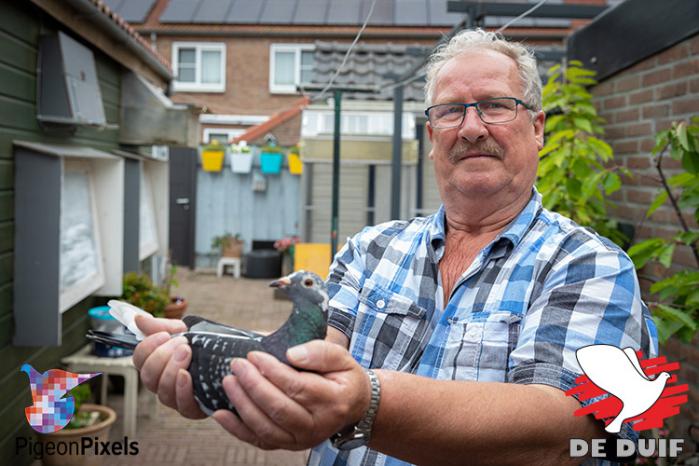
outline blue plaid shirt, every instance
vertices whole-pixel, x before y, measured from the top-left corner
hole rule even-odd
[[[657,334],[649,313],[642,300],[634,266],[626,254],[614,244],[568,219],[542,207],[540,194],[534,189],[531,199],[519,215],[503,232],[481,251],[456,284],[448,302],[444,303],[438,264],[445,250],[445,214],[443,206],[433,215],[408,221],[394,221],[366,228],[349,240],[335,258],[328,281],[330,300],[329,324],[341,331],[350,339],[350,352],[362,367],[395,370],[443,380],[471,380],[528,384],[544,384],[567,390],[575,385],[575,378],[581,374],[574,352],[582,346],[602,343],[643,350],[645,357],[657,356]],[[326,441],[312,451],[308,461],[311,466],[352,465],[402,465],[406,463],[367,448],[339,452]],[[634,439],[638,438],[627,423],[620,437]]]

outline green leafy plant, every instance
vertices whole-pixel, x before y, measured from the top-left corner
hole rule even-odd
[[[74,398],[75,408],[74,414],[69,423],[66,425],[65,429],[75,429],[89,426],[94,424],[99,421],[99,412],[80,410],[81,406],[91,398],[91,389],[89,383],[82,383],[71,390],[69,393]]]
[[[162,288],[155,285],[147,275],[131,272],[124,275],[122,298],[128,302],[158,317],[164,316],[164,309],[170,301],[168,293]]]
[[[241,236],[239,233],[233,234],[229,232],[226,232],[222,235],[212,237],[211,249],[215,251],[221,251],[230,243],[236,241],[241,241]]]
[[[566,66],[556,65],[548,70],[548,80],[543,89],[543,107],[547,114],[545,126],[546,142],[540,153],[537,186],[542,195],[544,206],[571,218],[581,225],[590,226],[602,235],[622,245],[626,238],[617,228],[617,223],[607,215],[608,196],[621,188],[620,173],[629,175],[625,168],[610,165],[613,159],[613,149],[600,138],[604,131],[601,124],[604,120],[598,115],[586,86],[595,85],[595,72],[582,67],[582,63],[573,59]]]
[[[650,238],[631,247],[628,252],[638,270],[650,262],[657,262],[667,269],[671,267],[674,253],[677,246],[684,245],[689,247],[699,268],[699,230],[690,226],[684,217],[683,210],[692,211],[695,220],[699,223],[699,117],[693,117],[690,125],[685,122],[675,122],[670,129],[657,133],[656,144],[652,152],[655,157],[655,167],[658,172],[662,186],[645,215],[649,218],[658,208],[669,201],[678,220],[681,230],[671,238]],[[650,288],[650,292],[658,297],[658,302],[649,302],[658,331],[660,342],[666,341],[674,333],[686,342],[690,342],[699,327],[699,272],[695,269],[680,271],[654,283]],[[662,159],[669,153],[671,158],[681,162],[684,171],[667,179],[662,167]]]

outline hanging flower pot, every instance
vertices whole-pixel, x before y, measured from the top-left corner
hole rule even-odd
[[[247,145],[245,141],[242,141],[237,145],[232,146],[230,152],[231,168],[234,173],[244,173],[242,174],[250,173],[252,167],[253,155],[250,149]]]
[[[288,155],[288,160],[289,170],[290,174],[295,175],[301,175],[303,171],[303,165],[299,153],[298,147],[295,147]]]
[[[207,172],[220,172],[222,169],[225,156],[225,148],[217,143],[215,143],[201,148],[201,161],[203,170]]]
[[[260,156],[261,170],[263,174],[278,174],[281,172],[281,168],[283,159],[283,154],[275,147],[267,147],[263,148]]]

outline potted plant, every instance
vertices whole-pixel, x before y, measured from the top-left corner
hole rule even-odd
[[[164,289],[155,285],[147,275],[130,272],[124,276],[122,299],[150,313],[156,317],[163,317],[165,314],[165,309],[170,301],[169,296]]]
[[[230,151],[231,168],[234,173],[250,173],[252,167],[253,155],[250,148],[245,141],[241,141],[236,145],[231,146]]]
[[[275,145],[270,144],[262,147],[260,157],[261,170],[263,174],[279,174],[281,171],[283,156],[281,149]]]
[[[240,233],[232,234],[227,232],[222,235],[216,236],[212,239],[212,249],[219,252],[222,257],[228,257],[239,258],[241,257],[244,243],[240,237]]]
[[[201,147],[200,151],[203,170],[209,172],[220,172],[222,169],[225,156],[225,147],[217,140],[215,140],[211,143]]]
[[[188,302],[184,297],[177,295],[173,296],[171,293],[172,287],[178,288],[179,284],[176,278],[176,274],[177,270],[176,266],[171,264],[165,277],[163,284],[163,289],[165,293],[169,298],[169,302],[166,306],[164,310],[165,317],[173,319],[181,319],[185,312],[188,306]]]
[[[301,175],[303,171],[303,165],[300,156],[300,149],[298,145],[291,147],[287,157],[289,169],[290,174],[295,175]]]
[[[47,443],[81,444],[81,438],[87,437],[95,441],[105,442],[109,440],[110,429],[116,420],[117,414],[111,407],[87,403],[91,396],[91,391],[89,383],[83,383],[71,390],[70,395],[74,397],[75,407],[75,413],[69,423],[61,430],[48,434],[38,434],[38,440],[42,445],[44,454],[42,462],[45,466],[97,466],[101,464],[103,456],[94,456],[94,449],[89,449],[87,455],[80,455],[71,449],[67,454],[58,454],[55,448],[51,449],[47,448]]]

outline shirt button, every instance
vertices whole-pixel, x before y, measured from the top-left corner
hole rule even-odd
[[[376,303],[377,308],[382,309],[384,308],[386,304],[384,300],[380,299],[382,300],[378,300]]]

